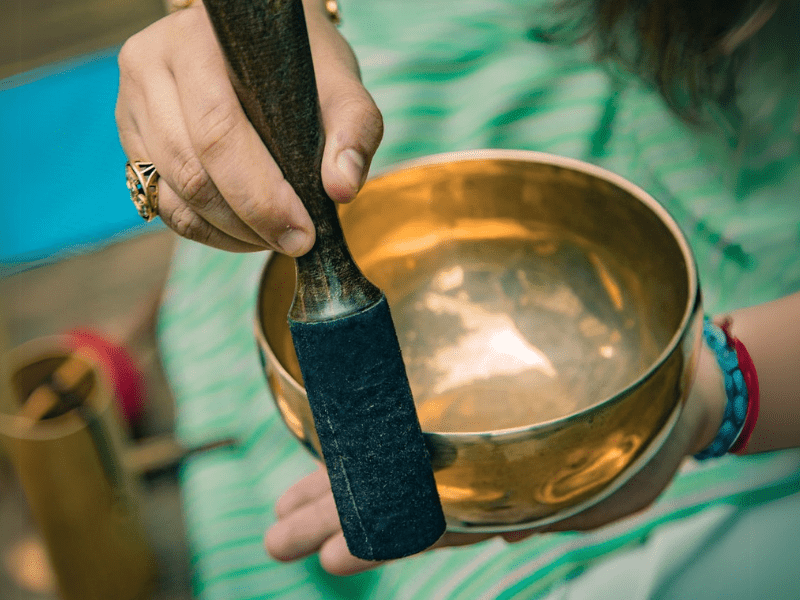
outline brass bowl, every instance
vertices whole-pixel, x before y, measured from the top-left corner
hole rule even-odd
[[[532,152],[487,150],[434,156],[403,165],[368,182],[354,203],[340,207],[342,224],[353,255],[364,273],[387,293],[450,531],[508,531],[560,520],[598,502],[620,487],[655,454],[676,422],[693,374],[701,330],[701,302],[695,262],[685,238],[669,214],[647,193],[610,172],[579,161]],[[318,458],[320,451],[286,320],[294,289],[294,260],[274,253],[265,266],[258,298],[256,334],[270,388],[287,427]]]

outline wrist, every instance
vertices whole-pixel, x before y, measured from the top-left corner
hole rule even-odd
[[[747,445],[759,414],[759,386],[754,364],[745,346],[731,334],[732,319],[726,316],[718,326],[707,317],[704,322],[703,333],[706,343],[714,353],[721,371],[727,400],[725,406],[722,424],[710,445],[693,456],[699,460],[719,457],[729,452],[742,453]]]
[[[697,425],[690,452],[693,455],[708,447],[713,441],[723,421],[727,399],[723,375],[714,352],[706,344],[702,342],[695,378],[687,402],[686,410],[691,410],[696,414],[695,421]]]

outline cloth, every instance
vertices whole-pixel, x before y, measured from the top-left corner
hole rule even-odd
[[[111,48],[50,65],[0,81],[0,161],[6,174],[4,181],[4,213],[0,225],[0,277],[30,265],[53,260],[135,234],[163,227],[160,222],[145,223],[137,214],[125,185],[124,167],[126,160],[116,132],[114,110],[119,78],[116,56],[119,48]]]
[[[704,597],[699,595],[668,596],[692,583],[679,575],[715,547],[722,562],[740,566],[753,552],[712,543],[749,516],[786,502],[789,508],[770,522],[771,545],[762,553],[793,556],[788,540],[797,540],[797,519],[787,519],[800,497],[800,454],[790,451],[747,457],[729,457],[699,465],[691,461],[649,511],[597,532],[539,535],[512,546],[498,540],[419,555],[349,579],[326,575],[315,557],[284,565],[265,556],[261,536],[274,519],[273,503],[286,488],[316,466],[283,425],[266,387],[252,336],[256,287],[265,256],[228,254],[185,242],[176,254],[160,320],[161,351],[177,400],[179,436],[189,445],[232,435],[241,441],[241,448],[215,451],[189,459],[182,471],[184,502],[193,559],[195,595],[202,600],[299,599],[475,599]],[[412,0],[400,3],[343,1],[344,31],[361,61],[365,83],[384,114],[385,138],[373,164],[375,172],[403,160],[438,152],[488,147],[533,149],[587,160],[609,168],[645,188],[670,210],[685,230],[696,253],[708,312],[769,300],[800,288],[800,140],[795,124],[798,90],[790,63],[748,72],[753,82],[776,98],[769,111],[756,112],[740,130],[757,143],[746,147],[733,134],[718,142],[716,132],[698,133],[669,112],[657,95],[634,79],[595,63],[587,47],[545,44],[538,33],[553,23],[542,3],[521,0],[483,1]],[[752,589],[730,581],[724,597],[759,597]],[[788,587],[772,598],[798,597]],[[774,68],[791,71],[776,78]]]

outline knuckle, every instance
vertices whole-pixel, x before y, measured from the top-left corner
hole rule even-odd
[[[365,111],[363,118],[363,125],[371,139],[376,147],[380,142],[384,133],[384,123],[382,114],[375,104],[370,102]]]
[[[384,130],[384,123],[382,114],[369,95],[365,92],[355,93],[355,92],[341,99],[339,111],[347,121],[354,124],[357,135],[366,150],[375,151],[383,136]]]
[[[252,198],[244,199],[237,207],[237,212],[242,220],[247,223],[260,229],[275,230],[279,230],[283,228],[277,223],[282,212],[283,206],[276,202],[273,194],[268,193],[257,200]]]
[[[126,40],[118,52],[117,61],[121,80],[136,83],[145,80],[140,75],[148,66],[152,64],[152,50],[150,46],[144,38],[147,30],[143,30],[135,34]]]
[[[211,184],[211,179],[198,157],[190,152],[185,151],[177,154],[175,159],[176,165],[174,172],[176,191],[181,198],[194,205],[203,205],[207,203],[207,196],[212,195],[207,193]]]
[[[152,85],[153,79],[152,74],[154,70],[163,68],[163,63],[149,39],[148,28],[135,34],[126,40],[118,52],[117,60],[119,75],[119,84],[120,94],[128,94],[132,92],[140,94]]]
[[[138,53],[136,49],[138,45],[138,34],[137,34],[127,39],[120,49],[117,57],[117,61],[120,72],[123,74],[129,73],[135,63],[135,58]]]
[[[187,206],[178,208],[170,215],[168,224],[178,235],[189,240],[205,244],[210,240],[211,234],[211,227],[200,216]]]
[[[201,161],[212,160],[220,155],[238,130],[239,121],[233,108],[221,100],[212,102],[209,109],[202,113],[198,120],[195,130],[196,136],[194,141],[195,149]]]

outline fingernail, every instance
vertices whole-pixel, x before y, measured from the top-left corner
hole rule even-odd
[[[358,152],[351,148],[347,148],[339,153],[337,159],[337,166],[348,183],[355,189],[359,189],[363,182],[363,174],[365,163],[365,159]]]
[[[289,228],[277,241],[276,243],[282,252],[286,254],[291,255],[298,253],[307,243],[308,239],[308,235],[302,231],[297,229]]]

